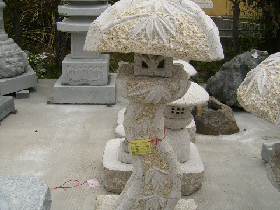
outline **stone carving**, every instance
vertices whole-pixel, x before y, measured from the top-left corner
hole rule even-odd
[[[117,2],[103,13],[102,16],[91,24],[84,49],[85,51],[120,52],[136,52],[143,54],[163,55],[166,57],[174,57],[185,60],[199,60],[203,61],[216,60],[223,58],[223,54],[219,38],[219,33],[213,21],[202,11],[198,5],[188,0],[177,1],[171,0],[161,1],[149,0],[142,0],[136,3],[132,0],[126,0],[126,2],[121,1]],[[137,26],[137,34],[135,31]],[[188,53],[185,52],[188,48]]]
[[[238,101],[242,106],[245,110],[262,118],[268,121],[273,123],[280,124],[280,52],[275,54],[271,55],[255,68],[248,73],[245,79],[241,84],[237,92]]]
[[[166,104],[183,97],[190,86],[189,77],[182,66],[169,63],[167,59],[175,57],[184,59],[205,60],[211,61],[223,58],[223,53],[218,34],[217,28],[211,19],[194,2],[186,0],[178,1],[165,0],[167,1],[145,0],[134,1],[130,0],[121,0],[108,9],[95,21],[91,25],[86,40],[84,51],[132,52],[143,55],[136,57],[136,65],[141,64],[140,68],[145,68],[146,58],[145,54],[148,54],[149,62],[156,65],[149,65],[154,76],[147,76],[145,70],[135,71],[136,67],[132,64],[122,64],[118,70],[118,88],[123,97],[130,101],[125,113],[124,126],[127,141],[136,144],[145,139],[153,145],[151,154],[132,156],[133,172],[123,191],[116,201],[112,203],[110,207],[118,210],[133,209],[163,209],[170,210],[178,208],[181,192],[182,172],[175,153],[172,147],[166,139],[164,131],[164,111]],[[158,74],[158,67],[163,65],[164,74]],[[109,209],[107,202],[102,205],[98,209]],[[170,69],[165,69],[165,65],[170,65]],[[136,30],[135,26],[141,27]]]
[[[247,73],[254,68],[264,60],[268,57],[268,53],[263,51],[251,50],[235,57],[235,58],[230,61],[225,63],[218,72],[207,81],[206,89],[210,95],[216,98],[216,99],[229,106],[241,106],[238,102],[236,94],[238,88],[245,78]]]
[[[234,118],[232,109],[231,108],[220,102],[211,96],[210,99],[207,103],[202,105],[196,106],[194,111],[194,115],[197,131],[197,133],[208,135],[228,135],[239,132],[239,128]]]

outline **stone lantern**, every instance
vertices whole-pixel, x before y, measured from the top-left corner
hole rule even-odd
[[[88,51],[117,52],[134,52],[137,65],[133,63],[126,63],[120,66],[118,70],[117,84],[120,92],[129,102],[124,119],[124,128],[126,135],[126,139],[129,143],[132,157],[133,172],[120,196],[102,196],[98,198],[96,209],[100,210],[111,209],[123,210],[130,209],[163,209],[167,210],[178,209],[196,209],[194,201],[181,199],[181,192],[182,172],[175,153],[165,134],[164,121],[164,110],[167,104],[182,98],[190,87],[189,75],[185,71],[181,65],[170,64],[168,60],[174,57],[186,60],[194,60],[209,61],[223,59],[223,53],[217,28],[210,17],[206,16],[199,6],[191,1],[185,0],[140,0],[136,1],[130,0],[121,0],[105,11],[90,27],[86,40],[84,50]],[[151,75],[147,75],[147,67],[152,71]],[[169,64],[169,68],[165,69],[165,64]],[[140,67],[140,71],[136,70]]]

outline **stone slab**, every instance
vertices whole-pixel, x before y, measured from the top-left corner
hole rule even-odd
[[[59,31],[66,32],[88,32],[90,24],[95,20],[95,17],[90,17],[86,19],[80,19],[68,18],[64,18],[62,22],[57,22],[57,28]]]
[[[68,4],[64,5],[58,6],[58,11],[60,15],[67,16],[94,16],[98,17],[101,13],[105,11],[110,5],[106,4],[97,5],[95,4],[90,5],[88,4],[78,4],[80,5],[72,4]],[[90,2],[89,0],[88,2]]]
[[[22,90],[17,92],[16,93],[16,99],[25,99],[30,97],[30,93],[29,90]]]
[[[7,115],[11,114],[10,113],[15,111],[14,100],[12,96],[0,96],[0,120],[4,119]]]
[[[94,209],[97,210],[115,210],[116,208],[115,204],[118,198],[118,195],[102,195],[97,197],[97,201]],[[180,199],[177,205],[174,210],[195,210],[197,209],[197,205],[195,203],[193,199],[187,199],[189,200],[181,199]]]
[[[27,209],[46,210],[51,210],[51,192],[45,182],[34,177],[15,176],[7,175],[0,175],[0,210],[23,210]]]
[[[113,139],[108,141],[105,147],[103,158],[103,183],[106,190],[110,192],[117,193],[121,193],[132,173],[133,167],[131,164],[127,164],[123,163],[118,160],[118,155],[119,147],[121,143],[124,139],[119,138],[117,139]],[[180,164],[181,169],[183,174],[182,183],[182,195],[189,195],[198,190],[202,186],[202,182],[204,177],[204,166],[203,164],[196,146],[192,142],[190,145],[190,159],[186,162]]]
[[[27,72],[22,74],[21,75],[10,78],[0,79],[0,84],[1,94],[4,95],[12,93],[17,92],[24,89],[28,89],[37,85],[37,78],[36,74],[31,67],[29,67]]]
[[[116,102],[116,78],[117,74],[113,73],[109,75],[109,84],[105,86],[70,86],[62,85],[61,82],[61,78],[58,79],[54,86],[53,90],[53,94],[54,98],[53,102],[59,104],[115,104]]]
[[[102,54],[100,58],[101,59],[72,59],[70,55],[65,58],[62,63],[62,69],[61,84],[64,85],[71,85],[75,86],[80,85],[103,86],[107,85],[108,83],[109,61],[109,55],[107,54]]]

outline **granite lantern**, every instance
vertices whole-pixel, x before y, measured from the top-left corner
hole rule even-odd
[[[169,0],[140,0],[136,1],[130,0],[121,0],[110,7],[95,21],[91,25],[86,40],[84,50],[88,51],[117,52],[134,52],[136,64],[128,63],[120,66],[118,72],[117,85],[123,96],[129,100],[129,104],[125,113],[124,126],[127,141],[129,142],[132,156],[133,172],[121,195],[116,197],[99,197],[96,209],[115,209],[119,210],[130,209],[164,209],[168,210],[175,209],[188,209],[190,201],[180,200],[181,192],[182,171],[173,148],[166,140],[164,125],[164,111],[166,104],[183,97],[190,85],[189,76],[180,65],[175,65],[168,62],[175,57],[180,59],[209,61],[223,59],[223,54],[217,28],[210,17],[206,16],[199,6],[191,1],[185,0],[181,1]],[[147,73],[147,69],[152,72]]]

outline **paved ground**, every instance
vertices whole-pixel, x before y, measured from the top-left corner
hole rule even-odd
[[[108,139],[114,138],[114,128],[116,124],[118,111],[127,105],[120,102],[111,107],[100,105],[57,105],[47,104],[47,100],[51,99],[52,90],[55,80],[40,80],[37,87],[28,99],[18,99],[14,102],[19,113],[10,115],[0,123],[0,174],[27,175],[35,176],[44,180],[52,188],[56,187],[71,179],[83,182],[89,179],[97,178],[101,184],[100,188],[90,188],[85,185],[67,190],[59,189],[52,190],[52,210],[93,210],[96,196],[107,193],[102,186],[101,176],[101,165],[103,150]],[[196,143],[205,166],[205,178],[202,188],[194,194],[185,198],[194,198],[200,210],[275,210],[280,209],[280,194],[268,181],[264,164],[260,156],[261,144],[265,142],[280,141],[280,127],[266,122],[250,114],[243,112],[235,112],[235,117],[241,129],[241,133],[228,136],[221,136],[217,137],[198,135]]]

